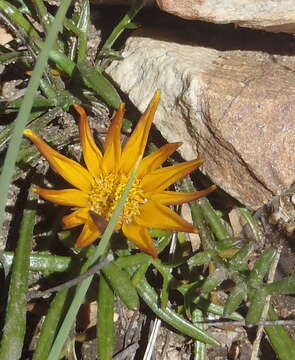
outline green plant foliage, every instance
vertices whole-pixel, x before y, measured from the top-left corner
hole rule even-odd
[[[193,221],[200,231],[201,248],[197,253],[193,253],[183,234],[176,236],[178,240],[174,257],[168,256],[172,233],[161,230],[151,230],[160,257],[156,260],[143,253],[135,253],[130,244],[118,249],[111,247],[110,242],[115,226],[136,174],[136,167],[132,173],[117,207],[98,245],[79,251],[71,249],[72,232],[62,243],[67,256],[57,256],[51,251],[31,253],[31,249],[36,210],[36,204],[26,207],[19,231],[19,236],[15,252],[0,252],[0,264],[6,272],[12,271],[0,350],[0,360],[11,360],[20,358],[23,347],[26,324],[26,298],[28,294],[29,271],[40,271],[46,276],[62,272],[68,280],[84,274],[99,262],[104,261],[99,279],[98,304],[98,354],[101,359],[111,359],[113,355],[114,315],[116,295],[128,309],[138,309],[142,301],[161,319],[173,329],[194,340],[194,355],[197,360],[207,359],[207,345],[215,346],[219,343],[210,335],[202,322],[211,314],[217,317],[254,324],[260,322],[266,298],[272,295],[295,294],[295,276],[290,276],[279,281],[268,284],[266,278],[276,253],[273,246],[261,251],[251,270],[248,263],[258,246],[260,239],[257,223],[247,209],[238,209],[253,231],[254,238],[239,248],[229,226],[205,197],[190,205]],[[17,118],[0,133],[0,152],[7,151],[1,174],[0,224],[2,224],[9,185],[12,179],[17,179],[26,167],[34,167],[40,156],[27,140],[21,140],[24,127],[29,123],[32,130],[38,131],[52,122],[73,104],[84,104],[97,112],[97,98],[111,108],[118,108],[121,99],[116,88],[104,73],[105,66],[113,59],[121,59],[120,52],[111,48],[119,36],[127,29],[134,29],[139,26],[132,20],[143,6],[143,1],[136,0],[98,50],[94,65],[87,60],[87,37],[91,21],[90,5],[88,0],[82,1],[80,11],[76,13],[69,9],[72,0],[64,0],[55,15],[49,12],[47,5],[41,0],[33,1],[29,8],[24,1],[13,1],[16,6],[5,0],[0,0],[0,9],[13,25],[26,48],[22,51],[0,47],[0,63],[9,64],[15,61],[25,72],[33,69],[25,95],[18,99],[1,104],[1,112],[5,115],[11,115],[18,112]],[[57,360],[72,328],[81,305],[85,300],[88,289],[92,289],[93,272],[81,279],[79,285],[70,289],[64,288],[53,296],[41,330],[33,360]],[[266,326],[265,330],[279,359],[291,359],[295,357],[295,345],[282,326]],[[212,301],[214,292],[222,287],[225,280],[231,281],[232,287],[224,291],[226,302],[218,304]],[[45,140],[57,146],[67,146],[72,140],[64,135],[61,143],[60,134],[52,134]],[[172,292],[178,292],[181,302],[170,303]],[[43,26],[44,33],[39,31],[28,19],[34,19]],[[185,191],[195,191],[190,181],[182,183]],[[241,304],[248,306],[245,320],[239,312]],[[270,307],[269,320],[278,319]],[[112,251],[113,261],[109,263],[105,256]],[[56,231],[47,234],[45,245]],[[70,36],[75,38],[73,44],[69,45]]]

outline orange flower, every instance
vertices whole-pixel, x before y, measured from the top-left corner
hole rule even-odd
[[[83,224],[83,228],[76,242],[76,247],[84,247],[92,243],[101,236],[101,231],[95,223],[94,213],[108,222],[124,189],[131,171],[139,157],[143,155],[153,119],[160,97],[160,93],[156,92],[149,106],[140,119],[135,129],[122,150],[120,139],[120,135],[124,111],[124,103],[120,106],[114,117],[105,141],[103,155],[96,145],[92,136],[84,108],[74,104],[76,111],[80,114],[79,129],[85,167],[55,151],[31,130],[26,129],[24,133],[36,146],[49,163],[53,169],[76,189],[52,190],[40,188],[35,189],[35,192],[45,199],[58,204],[76,208],[73,212],[62,219],[65,230]],[[157,256],[156,250],[147,228],[164,229],[183,232],[197,232],[196,228],[175,213],[168,206],[192,201],[206,195],[215,189],[215,185],[200,192],[186,193],[170,191],[165,191],[170,185],[190,173],[202,164],[204,160],[194,160],[167,167],[160,166],[182,143],[176,143],[165,145],[153,153],[147,156],[141,161],[136,179],[133,184],[116,227],[117,230],[121,229],[126,237],[141,250],[155,257]]]

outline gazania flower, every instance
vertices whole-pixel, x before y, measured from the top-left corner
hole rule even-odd
[[[62,219],[65,230],[83,224],[83,228],[76,242],[76,247],[84,247],[92,243],[101,236],[102,231],[96,223],[93,215],[97,214],[98,218],[108,222],[124,189],[131,171],[139,157],[143,155],[154,115],[161,95],[157,91],[149,106],[140,119],[134,131],[123,148],[120,141],[120,135],[124,111],[124,103],[120,106],[113,119],[105,140],[103,153],[98,149],[92,136],[85,111],[81,106],[74,105],[76,111],[80,114],[79,129],[85,167],[55,151],[33,132],[27,129],[23,132],[36,146],[55,171],[75,188],[61,190],[53,190],[40,188],[34,189],[42,198],[58,204],[74,208],[73,212]],[[182,143],[176,143],[165,145],[153,153],[143,158],[140,164],[136,179],[133,184],[116,227],[117,230],[121,229],[126,237],[141,250],[155,257],[157,253],[147,228],[164,229],[183,232],[196,233],[197,229],[170,209],[168,205],[183,204],[199,198],[214,190],[215,186],[199,192],[185,193],[165,190],[172,184],[190,173],[202,164],[204,160],[194,160],[167,167],[160,166]]]

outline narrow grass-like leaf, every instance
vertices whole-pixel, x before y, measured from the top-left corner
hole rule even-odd
[[[51,303],[48,311],[42,326],[37,345],[32,360],[47,360],[50,349],[53,343],[55,337],[63,318],[64,314],[67,309],[70,299],[69,294],[71,294],[71,289],[64,289],[55,295],[55,296]]]
[[[1,131],[0,136],[0,148],[2,152],[3,148],[9,140],[13,132],[13,124],[9,124]],[[43,114],[44,114],[44,111],[36,111],[38,112],[33,112],[30,114],[29,121],[31,121],[38,118]]]
[[[143,279],[144,279],[146,272],[152,261],[150,260],[151,261],[147,261],[141,264],[140,265],[133,274],[131,280],[133,285],[136,287],[137,284]]]
[[[260,321],[263,310],[266,303],[266,298],[268,294],[267,293],[264,288],[259,289],[261,290],[256,290],[251,296],[249,309],[246,316],[246,324],[254,324],[259,322]]]
[[[120,97],[116,90],[109,80],[107,80],[105,76],[95,68],[91,66],[86,63],[78,63],[77,67],[84,82],[86,86],[92,89],[110,106],[115,107],[113,108],[118,108],[122,102]]]
[[[267,334],[271,344],[273,348],[276,353],[279,360],[288,360],[295,359],[295,344],[283,326],[265,326],[264,329]],[[268,313],[268,320],[278,320],[278,316],[271,306]]]
[[[194,344],[194,359],[197,360],[206,360],[208,359],[207,355],[206,344],[197,340],[196,340]],[[204,321],[203,314],[199,309],[195,307],[191,312],[192,316],[192,323],[198,328],[203,331],[205,330],[204,325],[199,323],[203,321]]]
[[[57,256],[49,254],[41,254],[36,253],[30,254],[29,263],[30,271],[34,271],[63,272],[68,271],[71,265],[72,261],[71,257],[63,256]],[[9,267],[11,266],[14,258],[14,252],[0,252],[1,256],[4,260],[6,265]],[[0,267],[1,269],[1,262]]]
[[[248,285],[254,288],[258,289],[262,286],[262,282],[264,277],[267,273],[269,269],[275,255],[275,250],[271,247],[266,250],[261,255],[257,260],[255,263],[254,267],[251,271],[249,276]]]
[[[32,107],[35,108],[47,108],[54,105],[54,103],[53,101],[48,99],[41,95],[35,95],[33,99],[33,102]],[[11,102],[10,101],[9,108],[13,108],[16,109],[20,108],[23,98],[19,98]]]
[[[244,246],[230,259],[229,268],[231,270],[236,271],[248,269],[247,262],[249,257],[250,257],[254,250],[254,245],[252,241]]]
[[[210,263],[208,262],[212,260],[212,256],[216,254],[217,253],[213,250],[205,250],[194,255],[188,259],[187,263],[189,267],[198,266],[204,265]]]
[[[0,8],[12,22],[13,23],[18,26],[21,30],[25,32],[25,33],[28,38],[37,40],[38,42],[42,41],[38,33],[35,29],[30,23],[22,14],[17,8],[7,1],[3,0],[1,0],[0,3]]]
[[[84,301],[85,295],[90,285],[93,275],[87,278],[81,283],[77,287],[76,292],[71,305],[66,315],[63,323],[60,329],[53,345],[51,351],[49,355],[48,360],[57,360],[59,356],[66,339],[67,338],[73,323],[81,305]],[[105,253],[110,239],[118,220],[129,192],[136,177],[136,175],[141,159],[138,160],[133,169],[123,192],[115,210],[114,211],[106,229],[97,247],[93,256],[92,256],[84,270],[87,271],[89,266],[90,266],[99,260],[101,256]]]
[[[80,31],[78,38],[78,50],[77,63],[83,62],[86,58],[87,52],[87,43],[88,29],[90,21],[90,5],[88,0],[84,0],[81,9],[79,17],[77,24],[77,27]]]
[[[138,292],[140,296],[152,311],[161,319],[179,331],[183,334],[191,337],[196,340],[213,345],[218,345],[218,342],[214,338],[210,336],[205,332],[197,328],[180,316],[169,307],[168,306],[163,310],[159,304],[160,300],[156,292],[149,284],[145,279],[142,279],[136,286]],[[135,270],[130,268],[126,270],[131,276]]]
[[[267,284],[265,285],[265,289],[269,295],[282,295],[295,294],[295,276],[290,276],[288,277],[287,277],[282,280],[272,283]]]
[[[66,73],[67,75],[72,76],[73,73],[75,69],[76,65],[71,59],[61,52],[57,50],[51,49],[51,50],[49,53],[49,59],[55,63],[59,69]]]
[[[40,80],[47,64],[48,56],[50,50],[55,44],[58,33],[61,29],[62,23],[68,9],[72,1],[73,0],[63,0],[54,19],[49,32],[36,63],[30,80],[18,115],[15,121],[15,127],[7,152],[5,159],[3,171],[0,178],[1,197],[0,200],[0,227],[2,226],[5,206],[9,187],[13,174],[17,156],[21,141],[23,131],[27,123],[32,106],[34,96],[38,89]],[[4,1],[0,1],[0,8],[3,7]]]
[[[127,267],[133,266],[140,265],[147,262],[150,262],[150,256],[144,253],[139,253],[132,255],[119,257],[119,258],[115,260],[116,265],[123,269]]]
[[[247,286],[243,281],[235,286],[229,295],[226,301],[224,308],[224,317],[227,317],[233,313],[239,306],[242,302],[242,301],[246,299],[247,293]]]
[[[46,7],[44,4],[43,0],[34,0],[32,1],[36,9],[38,16],[39,20],[43,26],[46,31],[46,33],[48,32],[52,17],[50,13],[48,12]]]
[[[201,198],[199,201],[194,201],[190,203],[191,212],[193,223],[199,230],[199,235],[201,239],[203,249],[206,250],[214,249],[215,247],[214,237],[210,229],[205,225],[205,221],[200,203]],[[184,181],[184,190],[187,191],[196,191],[191,182],[189,178]]]
[[[223,317],[224,311],[224,307],[220,305],[212,303],[209,300],[199,296],[193,301],[198,307],[199,308],[204,311],[210,313]],[[243,316],[238,313],[235,312],[227,316],[227,318],[233,320],[237,321],[241,321],[244,320]]]
[[[0,56],[0,63],[2,64],[6,64],[15,61],[20,60],[24,60],[30,58],[30,57],[27,53],[18,51],[9,51],[11,52],[3,53]]]
[[[132,21],[133,19],[141,9],[144,5],[144,1],[142,0],[134,0],[133,5],[119,23],[116,27],[115,27],[102,48],[99,55],[104,55],[105,51],[111,48],[114,43],[121,34],[128,26]]]
[[[98,304],[97,321],[97,340],[98,358],[101,360],[112,360],[113,350],[114,324],[114,314],[115,298],[113,290],[102,273],[99,280]]]
[[[163,280],[162,282],[162,286],[160,298],[160,303],[162,308],[166,308],[168,303],[169,293],[169,287],[170,281],[174,278],[171,274],[171,267],[168,267],[162,264],[162,262],[157,259],[153,260],[153,264],[157,270],[158,270],[161,275]]]
[[[33,231],[35,222],[36,210],[28,209],[24,211],[20,228],[19,237],[12,267],[7,307],[5,317],[5,323],[0,348],[0,360],[17,360],[21,357],[26,327],[26,297],[28,290],[29,268],[30,263],[29,258],[32,246]]]
[[[261,239],[261,232],[258,225],[256,220],[253,217],[251,213],[248,209],[244,208],[239,208],[239,210],[241,214],[249,225],[251,229],[254,236],[255,240],[257,244],[261,244],[262,240]]]
[[[222,268],[217,268],[214,273],[209,275],[204,282],[201,289],[204,294],[207,294],[212,291],[218,286],[220,285],[222,281],[223,281],[228,278],[228,273],[225,268],[220,267]]]
[[[101,270],[106,280],[108,281],[112,288],[129,310],[130,309],[135,309],[139,307],[139,298],[136,290],[129,277],[125,271],[120,269],[115,263],[110,263]]]
[[[202,198],[198,200],[198,204],[199,203],[204,217],[208,223],[211,229],[218,240],[223,240],[225,243],[227,238],[231,241],[231,239],[227,231],[223,225],[220,218],[218,216],[211,205],[209,201],[205,198]]]

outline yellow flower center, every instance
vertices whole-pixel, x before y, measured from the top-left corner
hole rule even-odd
[[[125,187],[127,183],[128,179],[125,174],[118,174],[110,173],[108,174],[100,174],[96,179],[96,183],[89,194],[89,200],[88,200],[90,209],[101,216],[108,222],[112,214],[115,209]],[[121,228],[123,223],[127,224],[132,221],[133,217],[140,214],[140,206],[147,202],[147,199],[143,196],[143,191],[140,185],[140,180],[136,178],[129,193],[119,220],[117,225],[117,229]]]

